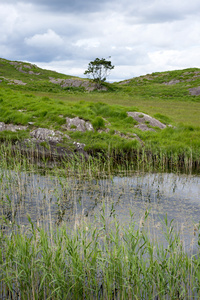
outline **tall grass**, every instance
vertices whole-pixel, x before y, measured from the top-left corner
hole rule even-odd
[[[61,166],[53,162],[53,169],[48,168],[50,162],[45,157],[41,158],[23,156],[20,149],[15,148],[15,156],[13,156],[13,149],[11,144],[6,146],[1,144],[0,158],[1,208],[0,233],[0,294],[2,299],[161,299],[198,299],[200,295],[200,278],[199,273],[200,263],[199,248],[196,254],[185,249],[185,242],[173,226],[173,222],[169,222],[166,216],[163,222],[163,230],[161,235],[149,235],[148,212],[145,213],[139,222],[130,212],[130,221],[125,225],[120,223],[111,204],[109,210],[104,203],[101,210],[95,216],[95,220],[91,221],[82,213],[81,215],[75,214],[70,225],[62,218],[63,202],[70,211],[70,205],[74,205],[76,211],[77,196],[72,204],[70,200],[71,196],[76,194],[76,190],[72,191],[72,186],[76,180],[81,181],[88,179],[92,182],[96,178],[102,178],[106,175],[112,176],[114,170],[127,172],[134,169],[145,170],[148,164],[149,170],[153,169],[156,162],[162,170],[166,164],[165,155],[163,158],[159,152],[155,160],[146,152],[136,152],[137,160],[131,164],[124,156],[124,164],[112,165],[112,159],[104,160],[100,157],[86,161],[77,156],[73,159],[64,159]],[[23,216],[25,205],[33,205],[33,193],[36,205],[36,216],[34,220],[28,217],[29,223],[24,221]],[[51,212],[50,206],[52,197],[56,197],[57,213],[57,223]],[[38,182],[35,172],[41,172],[49,175],[48,184],[44,182]],[[198,238],[197,242],[200,247],[200,226],[196,225],[193,232]],[[71,175],[73,181],[61,180]],[[26,200],[25,193],[28,189],[30,197]],[[20,214],[16,214],[16,209],[20,210]],[[56,186],[50,184],[54,180]]]
[[[153,240],[148,237],[144,228],[148,213],[144,216],[140,223],[136,225],[133,218],[126,228],[119,224],[116,217],[108,217],[104,210],[97,218],[95,223],[86,223],[84,219],[75,224],[74,228],[68,229],[65,224],[59,228],[52,228],[47,231],[40,227],[35,226],[29,219],[30,225],[25,228],[21,227],[14,231],[10,235],[6,235],[1,230],[0,242],[1,246],[0,255],[0,287],[2,299],[124,299],[198,299],[200,295],[200,279],[199,274],[200,260],[199,251],[195,256],[184,251],[183,243],[173,227],[173,223],[168,223],[167,218],[163,221],[163,235],[167,243],[161,244],[158,239]]]
[[[174,148],[169,147],[157,149],[153,144],[147,144],[146,147],[138,147],[137,141],[130,141],[125,144],[123,142],[119,142],[115,145],[105,145],[104,149],[102,144],[98,146],[97,143],[93,149],[86,149],[90,155],[86,158],[80,153],[73,153],[60,156],[51,152],[51,147],[47,152],[45,147],[39,150],[36,146],[23,147],[18,141],[18,137],[13,135],[17,142],[13,146],[13,141],[8,141],[0,145],[0,167],[3,169],[13,169],[17,168],[21,171],[27,170],[45,172],[51,170],[52,173],[58,174],[58,173],[67,175],[92,176],[99,177],[103,174],[110,174],[114,172],[124,172],[124,174],[135,171],[150,172],[154,171],[167,172],[199,173],[200,169],[200,153],[189,148],[184,152],[174,146]]]

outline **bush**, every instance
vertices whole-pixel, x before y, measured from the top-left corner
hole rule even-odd
[[[105,123],[104,119],[100,117],[96,117],[92,123],[93,126],[95,130],[102,129],[106,128],[105,127]]]

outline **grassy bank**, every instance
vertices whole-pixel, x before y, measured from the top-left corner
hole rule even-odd
[[[120,105],[109,105],[103,102],[93,103],[95,102],[80,101],[75,103],[51,99],[52,98],[25,95],[20,92],[15,92],[11,90],[1,90],[1,101],[0,105],[1,111],[1,122],[24,125],[28,125],[28,128],[26,131],[10,132],[0,132],[0,139],[2,142],[9,140],[14,143],[18,140],[22,140],[29,137],[30,131],[38,127],[44,127],[56,130],[60,130],[69,135],[72,141],[86,144],[84,150],[94,156],[102,156],[106,159],[111,159],[114,163],[119,160],[123,161],[129,159],[130,161],[136,158],[140,160],[146,156],[151,160],[166,161],[166,164],[176,164],[178,160],[183,165],[190,161],[194,167],[200,163],[200,127],[195,125],[197,121],[192,122],[192,110],[190,112],[190,125],[187,125],[172,121],[171,119],[163,114],[158,113],[154,115],[158,119],[167,124],[173,124],[173,127],[168,127],[163,130],[158,129],[154,132],[143,132],[133,126],[137,123],[132,118],[127,116],[127,111],[136,111],[141,110],[135,107],[128,107]],[[65,122],[66,117],[74,117],[77,116],[92,123],[95,131],[82,133],[63,130],[62,126]],[[66,140],[61,145],[68,148],[72,147],[72,142]],[[184,106],[180,102],[177,102],[182,110]],[[184,110],[188,112],[187,105]],[[196,109],[191,105],[191,109]],[[34,125],[29,125],[29,121]],[[136,134],[139,139],[135,139]],[[107,133],[106,129],[110,130]]]
[[[126,160],[136,158],[140,160],[144,158],[146,164],[147,157],[153,161],[164,161],[168,164],[176,165],[177,161],[181,164],[191,164],[195,167],[199,165],[200,159],[200,96],[190,95],[190,89],[200,86],[199,68],[150,74],[118,83],[109,84],[105,83],[107,91],[95,91],[89,92],[82,87],[63,87],[59,84],[51,82],[51,77],[55,80],[72,80],[77,78],[42,69],[27,63],[12,62],[1,59],[0,70],[0,122],[2,122],[28,126],[27,130],[15,133],[11,132],[0,132],[1,143],[9,139],[12,143],[29,137],[30,131],[39,127],[44,127],[55,130],[60,130],[70,136],[72,141],[86,144],[85,151],[94,156],[119,162],[120,157],[122,162]],[[163,130],[156,128],[152,131],[145,132],[135,127],[137,123],[133,118],[127,116],[127,111],[137,111],[149,114],[170,127]],[[94,132],[87,132],[83,133],[70,131],[66,131],[62,126],[66,123],[66,117],[72,118],[77,116],[91,122],[94,128]],[[62,146],[71,147],[70,142],[65,140]]]

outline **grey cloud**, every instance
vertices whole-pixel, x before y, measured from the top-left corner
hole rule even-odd
[[[85,13],[102,10],[105,3],[112,2],[111,0],[100,0],[102,1],[96,0],[55,0],[20,0],[22,1],[18,1],[18,3],[30,4],[38,6],[42,9],[50,11],[66,13],[76,13],[74,12],[81,13]],[[16,4],[16,0],[3,0],[2,2],[7,3]]]
[[[127,17],[127,21],[131,23],[142,23],[147,24],[160,23],[171,22],[184,19],[188,16],[193,15],[199,16],[200,12],[200,2],[197,0],[190,1],[186,0],[170,0],[162,2],[159,0],[144,0],[141,2],[137,1],[125,0],[127,9],[125,13]]]
[[[174,61],[180,61],[180,67],[184,64],[179,58],[181,50],[196,45],[200,32],[199,20],[200,4],[199,0],[170,0],[166,1],[154,0],[105,0],[101,1],[91,0],[76,0],[72,1],[62,0],[19,0],[1,0],[0,9],[1,26],[0,31],[1,40],[0,51],[0,57],[16,60],[24,60],[36,63],[47,64],[51,69],[51,64],[60,70],[65,61],[70,70],[65,73],[82,76],[85,68],[87,68],[88,62],[98,57],[107,57],[111,55],[111,61],[116,67],[111,74],[110,79],[114,78],[123,79],[151,71],[166,70],[171,67],[168,63],[173,56]],[[172,50],[177,50],[175,56]],[[198,56],[193,55],[197,60]],[[185,38],[187,35],[187,43]]]

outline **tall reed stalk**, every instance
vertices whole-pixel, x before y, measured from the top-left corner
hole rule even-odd
[[[86,223],[84,219],[73,230],[63,226],[59,228],[52,228],[47,231],[40,227],[35,226],[29,218],[30,225],[25,228],[21,228],[9,235],[5,235],[1,231],[0,242],[0,278],[2,299],[113,299],[196,299],[200,298],[199,279],[200,256],[198,252],[195,256],[185,252],[179,234],[175,232],[172,222],[168,222],[166,217],[163,223],[163,236],[165,236],[165,244],[160,243],[159,239],[153,240],[147,236],[144,225],[148,217],[148,212],[137,226],[132,218],[126,228],[119,224],[116,217],[107,217],[104,210],[96,219],[96,224]]]

